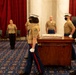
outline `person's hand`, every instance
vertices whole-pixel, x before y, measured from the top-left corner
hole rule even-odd
[[[70,38],[72,38],[72,35],[69,35]]]
[[[34,52],[36,50],[32,48],[31,47],[30,52]]]

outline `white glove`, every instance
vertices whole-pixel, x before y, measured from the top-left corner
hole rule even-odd
[[[70,38],[72,38],[72,35],[69,35]]]
[[[30,52],[34,52],[36,50],[32,48],[31,47]]]

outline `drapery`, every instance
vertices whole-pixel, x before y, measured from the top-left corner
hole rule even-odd
[[[70,0],[69,7],[69,11],[71,15],[72,13],[72,16],[76,16],[76,0]]]
[[[26,6],[27,2],[26,1],[28,0],[0,0],[0,28],[2,31],[3,36],[5,36],[7,27],[8,23],[9,25],[9,20],[12,19],[13,21],[17,26],[18,30],[22,31],[21,32],[21,36],[26,36],[25,23],[26,23],[27,15],[27,4]]]

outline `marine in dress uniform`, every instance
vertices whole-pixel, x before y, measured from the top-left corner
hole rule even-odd
[[[10,24],[8,24],[7,29],[9,35],[10,45],[11,49],[14,49],[15,47],[15,43],[17,32],[17,28],[15,24],[13,24],[13,20],[10,20]]]
[[[57,30],[56,28],[56,24],[55,21],[54,21],[52,16],[50,16],[50,20],[46,22],[46,28],[45,26],[46,30],[46,33],[49,34],[55,34]]]
[[[35,74],[38,75],[43,75],[44,71],[44,68],[42,63],[38,54],[38,46],[37,41],[40,29],[39,27],[39,23],[37,22],[39,22],[38,18],[32,16],[31,15],[29,19],[30,25],[28,25],[32,27],[29,28],[27,39],[29,46],[29,50],[27,62],[26,64],[27,64],[25,68],[25,69],[24,73],[18,75],[29,75],[31,71],[33,60],[34,60],[36,66],[39,73],[40,74]]]
[[[66,23],[65,21],[64,28],[64,36],[68,36],[68,37],[72,38],[72,36],[75,31],[75,27],[70,19],[71,14],[66,14],[65,17]],[[74,48],[72,46],[72,60],[75,60],[76,58],[76,56]],[[73,44],[72,43],[72,45],[73,45]]]
[[[66,23],[65,21],[64,28],[64,36],[67,36],[72,37],[72,36],[75,31],[75,27],[70,19],[71,14],[66,14],[65,17]]]

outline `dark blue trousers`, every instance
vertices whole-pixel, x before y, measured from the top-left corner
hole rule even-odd
[[[29,45],[29,50],[28,57],[25,69],[25,73],[29,73],[30,74],[32,66],[33,60],[34,60],[36,66],[39,73],[43,73],[44,71],[43,65],[38,54],[38,45],[36,43],[35,48],[35,52],[30,52],[31,45]]]
[[[11,49],[14,49],[15,47],[16,35],[14,34],[9,34],[9,38]]]
[[[69,36],[70,34],[69,32],[68,34],[64,34],[64,36]]]
[[[55,34],[55,31],[53,30],[48,30],[48,34]]]

